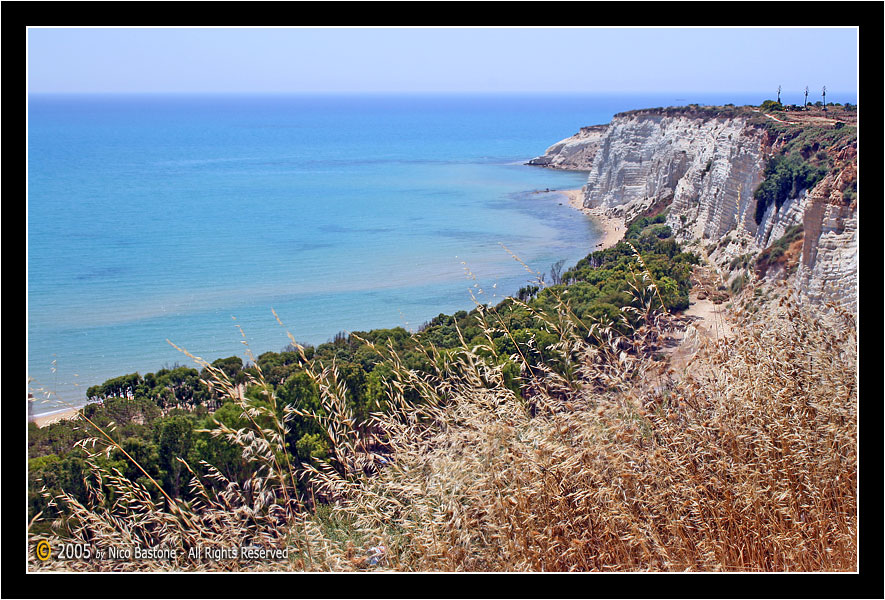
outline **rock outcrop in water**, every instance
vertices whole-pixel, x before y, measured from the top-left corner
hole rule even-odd
[[[549,147],[544,155],[529,160],[526,164],[566,170],[587,171],[592,167],[592,163],[599,145],[607,130],[608,125],[594,125],[586,127],[582,127],[578,133]]]
[[[667,222],[678,239],[706,248],[713,262],[724,269],[741,256],[756,255],[782,238],[792,226],[803,226],[804,236],[798,268],[790,280],[810,302],[836,301],[855,311],[857,306],[857,202],[842,193],[856,178],[856,142],[833,150],[835,168],[811,189],[796,189],[779,207],[772,203],[758,219],[754,192],[764,179],[767,162],[789,136],[777,136],[764,126],[768,117],[749,107],[692,107],[630,111],[616,115],[608,126],[595,126],[550,147],[545,155],[529,162],[558,169],[589,170],[587,183],[582,189],[585,208],[602,208],[606,213],[632,219],[655,205],[669,204]],[[726,277],[737,277],[735,273],[722,273]],[[776,268],[768,276],[778,275]]]

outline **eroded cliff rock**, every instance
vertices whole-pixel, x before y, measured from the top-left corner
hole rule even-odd
[[[667,221],[680,239],[719,238],[740,224],[754,233],[752,190],[761,182],[765,162],[761,144],[761,133],[746,126],[746,118],[701,118],[663,113],[635,112],[615,116],[598,151],[584,188],[584,205],[590,207],[600,207],[619,213],[629,220],[660,199],[673,197]]]
[[[582,127],[578,133],[551,146],[547,149],[544,155],[529,160],[527,164],[537,166],[567,170],[588,171],[591,167],[600,143],[606,132],[608,125],[593,125],[595,126]]]
[[[857,295],[858,258],[857,232],[858,220],[856,202],[847,202],[844,193],[840,187],[845,170],[835,175],[830,175],[814,188],[807,196],[802,217],[805,236],[797,278],[797,284],[801,292],[811,301],[818,302],[837,300],[854,312],[858,308]]]
[[[563,169],[589,168],[587,184],[582,189],[584,206],[631,220],[653,205],[669,204],[667,222],[677,239],[705,250],[714,264],[722,268],[726,279],[738,276],[726,268],[745,263],[798,227],[805,229],[799,270],[783,273],[772,269],[771,276],[789,277],[792,284],[812,303],[835,301],[853,310],[857,308],[857,201],[847,189],[856,189],[856,144],[829,149],[832,167],[828,175],[811,189],[794,189],[780,206],[771,203],[757,219],[754,192],[764,179],[767,162],[793,134],[773,133],[763,125],[766,116],[749,107],[715,110],[693,108],[636,110],[616,115],[609,125],[559,142],[533,163]],[[808,152],[818,152],[817,143],[808,146]]]

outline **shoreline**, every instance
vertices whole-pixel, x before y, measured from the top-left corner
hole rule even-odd
[[[71,408],[63,409],[44,414],[36,414],[30,421],[35,423],[39,429],[53,423],[64,420],[69,420],[77,416],[82,407],[77,408]]]
[[[592,250],[595,251],[610,248],[622,240],[626,231],[624,218],[606,215],[601,208],[588,208],[583,206],[582,189],[573,189],[571,190],[553,190],[538,192],[556,194],[565,197],[569,206],[589,216],[603,231],[602,241],[594,246]]]
[[[536,194],[554,194],[565,198],[565,203],[570,207],[589,216],[592,220],[602,231],[602,238],[589,250],[591,252],[610,248],[622,240],[626,230],[624,218],[606,215],[602,209],[584,207],[582,203],[583,197],[581,189],[571,189],[565,190],[553,189],[535,191]],[[72,407],[31,416],[28,422],[34,422],[38,428],[43,428],[53,423],[76,418],[82,407]]]

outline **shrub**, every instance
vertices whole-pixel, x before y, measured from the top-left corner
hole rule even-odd
[[[764,173],[764,179],[755,191],[754,196],[756,200],[755,221],[760,225],[768,207],[773,204],[779,209],[789,197],[794,196],[801,190],[811,188],[824,177],[827,171],[825,167],[817,166],[805,160],[797,153],[793,153],[787,156],[777,155],[771,158]]]
[[[778,111],[783,110],[783,105],[775,100],[766,100],[761,104],[760,108],[763,112],[767,112]]]

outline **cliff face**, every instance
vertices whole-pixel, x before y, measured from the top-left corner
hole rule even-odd
[[[856,147],[851,146],[842,150],[840,158],[845,160],[840,170],[827,176],[806,195],[802,219],[805,236],[797,278],[798,287],[805,296],[815,302],[837,300],[853,311],[857,310],[857,289],[858,261],[857,228],[858,224],[857,201],[846,201],[843,189],[856,179]]]
[[[746,127],[746,120],[739,118],[704,118],[656,113],[628,113],[614,119],[599,149],[584,189],[584,206],[605,208],[630,219],[657,201],[672,198],[668,222],[680,238],[718,238],[740,224],[754,232],[752,191],[761,181],[765,164],[759,131]]]
[[[687,243],[695,240],[708,250],[714,263],[723,267],[738,256],[756,255],[785,235],[790,226],[801,225],[805,231],[800,265],[792,282],[809,302],[835,301],[856,310],[857,242],[857,205],[843,201],[844,178],[856,177],[856,150],[842,149],[840,173],[829,175],[812,189],[799,189],[778,208],[772,202],[757,225],[755,191],[764,178],[765,168],[776,142],[765,128],[753,123],[753,110],[737,110],[701,113],[684,110],[652,109],[618,114],[606,128],[593,133],[599,138],[586,144],[582,154],[566,148],[579,146],[577,135],[551,147],[545,156],[559,168],[566,168],[574,156],[574,165],[589,166],[588,182],[583,188],[584,206],[631,219],[654,204],[670,204],[667,222],[677,238]],[[592,159],[586,159],[592,143],[597,149]]]
[[[544,155],[529,160],[526,164],[566,170],[589,171],[592,166],[592,162],[601,141],[605,135],[608,125],[595,125],[582,128],[578,133],[549,147]]]

